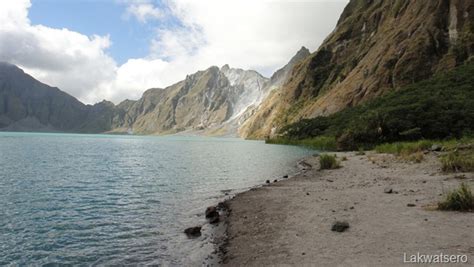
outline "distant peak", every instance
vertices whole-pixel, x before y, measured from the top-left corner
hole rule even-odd
[[[0,62],[0,67],[4,68],[19,69],[20,69],[19,67],[13,64],[7,62],[1,61]]]
[[[230,70],[230,68],[228,64],[226,64],[221,67],[221,71],[225,71],[223,72],[228,71]]]
[[[308,49],[304,46],[302,46],[298,52],[304,52],[307,53],[305,52],[309,53],[309,49]]]
[[[19,75],[25,74],[25,73],[22,69],[15,65],[7,62],[0,61],[0,71],[12,74],[15,73]]]
[[[309,50],[304,46],[303,45],[300,49],[293,57],[290,61],[291,66],[292,65],[295,64],[300,61],[307,57],[311,54]]]
[[[298,51],[296,55],[309,56],[310,54],[309,48],[308,50],[305,46],[302,46],[299,51]]]

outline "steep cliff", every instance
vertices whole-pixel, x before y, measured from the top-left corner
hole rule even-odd
[[[223,124],[239,117],[246,111],[249,106],[260,103],[264,96],[264,90],[268,79],[254,71],[238,69],[233,69],[226,65],[221,68],[213,67],[188,76],[184,80],[164,89],[148,89],[138,101],[129,103],[125,113],[115,119],[112,132],[126,132],[140,134],[166,134],[187,131],[198,131],[218,132],[232,134],[222,127]],[[125,102],[119,105],[126,106]]]
[[[347,107],[351,107],[380,96],[404,86],[430,77],[434,74],[452,69],[472,57],[474,50],[474,1],[454,0],[409,1],[401,0],[388,1],[380,0],[351,0],[343,12],[335,30],[328,36],[319,49],[294,67],[282,87],[268,96],[257,111],[245,124],[240,131],[243,136],[249,138],[262,138],[271,135],[286,125],[304,118],[311,118],[332,114]]]
[[[21,131],[49,131],[72,132],[102,132],[110,129],[112,122],[112,118],[117,111],[117,109],[112,103],[104,101],[93,106],[89,105],[85,105],[75,98],[60,90],[41,83],[30,76],[14,65],[0,62],[0,130]]]

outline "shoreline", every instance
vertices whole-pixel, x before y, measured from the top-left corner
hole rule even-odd
[[[258,190],[269,185],[262,180],[263,183],[251,186],[244,189],[237,190],[233,189],[221,190],[225,195],[216,202],[213,206],[203,207],[203,211],[214,206],[219,213],[219,222],[216,224],[212,224],[207,217],[206,220],[206,224],[196,225],[207,233],[203,233],[206,237],[207,242],[214,244],[214,250],[203,259],[202,266],[221,266],[225,253],[225,245],[228,241],[227,229],[228,225],[229,208],[228,203],[240,195],[251,191]],[[270,180],[268,180],[272,185],[276,181],[281,182],[286,181],[303,173],[311,166],[306,163],[306,159],[313,156],[307,156],[302,158],[295,160],[293,170],[282,174],[278,178],[274,177]],[[197,238],[190,235],[188,238],[191,239]],[[206,230],[203,228],[209,228]]]
[[[402,265],[404,255],[420,253],[427,254],[436,254],[467,255],[470,264],[474,261],[474,234],[472,222],[474,213],[447,212],[434,210],[436,203],[442,199],[444,193],[464,182],[474,187],[474,173],[454,174],[440,173],[439,162],[435,153],[425,154],[425,160],[419,164],[403,162],[391,155],[370,153],[366,155],[356,155],[352,152],[339,152],[338,158],[346,157],[348,161],[342,161],[342,168],[334,170],[319,171],[317,157],[307,157],[302,160],[312,166],[278,182],[260,186],[238,194],[225,201],[227,209],[223,214],[224,236],[218,243],[218,253],[220,264],[229,266],[240,265],[378,265],[382,264],[395,265]],[[337,220],[343,220],[349,223],[350,227],[346,232],[340,233],[331,231],[331,224]]]

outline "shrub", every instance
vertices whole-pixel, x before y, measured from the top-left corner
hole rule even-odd
[[[465,211],[474,211],[474,197],[472,193],[470,188],[464,183],[462,183],[459,188],[448,193],[445,198],[442,202],[438,203],[438,209],[442,210]]]
[[[386,153],[391,154],[402,155],[407,156],[412,154],[415,153],[421,152],[428,149],[433,145],[433,141],[427,140],[419,140],[421,141],[413,142],[405,142],[387,143],[379,145],[375,147],[375,151],[378,153]]]
[[[366,154],[364,150],[362,148],[358,148],[360,149],[355,153],[355,155],[360,156],[362,156]]]
[[[424,157],[424,156],[423,152],[417,152],[412,154],[411,154],[405,157],[408,161],[411,161],[417,163],[421,163],[423,161]]]
[[[442,169],[443,171],[448,172],[457,172],[461,171],[465,172],[474,171],[474,154],[473,152],[463,153],[456,151],[454,151],[442,157],[441,156]]]
[[[474,133],[474,74],[474,63],[469,63],[450,72],[434,76],[430,79],[412,84],[391,92],[360,105],[348,108],[326,117],[318,117],[311,119],[305,119],[282,128],[281,133],[287,138],[293,140],[311,139],[321,136],[332,136],[337,139],[338,150],[353,150],[359,147],[371,148],[379,144],[404,141],[412,141],[420,139],[449,139],[460,138],[467,133]]]
[[[338,161],[337,160],[335,155],[321,154],[320,157],[319,161],[320,163],[320,169],[335,169],[340,167],[340,165]]]
[[[318,150],[327,151],[336,151],[336,140],[334,137],[326,136],[318,136],[318,137],[302,139],[301,140],[297,139],[293,139],[281,137],[277,138],[269,139],[265,140],[267,144],[275,144],[294,145],[298,145],[307,147]]]
[[[319,150],[328,151],[336,151],[337,147],[336,143],[336,139],[333,137],[323,136],[319,136],[314,138],[309,139],[305,139],[301,141],[300,142],[301,145],[315,149]]]

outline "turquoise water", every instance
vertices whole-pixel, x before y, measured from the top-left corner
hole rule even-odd
[[[189,137],[154,137],[64,134],[17,133],[0,132],[0,265],[11,264],[77,264],[92,265],[154,264],[175,265],[200,264],[213,249],[210,236],[213,228],[208,225],[204,227],[204,235],[191,241],[182,233],[184,228],[206,223],[202,215],[206,206],[212,205],[223,199],[225,190],[230,189],[237,192],[294,171],[296,160],[312,152],[298,147],[266,145],[262,142],[233,139]]]

